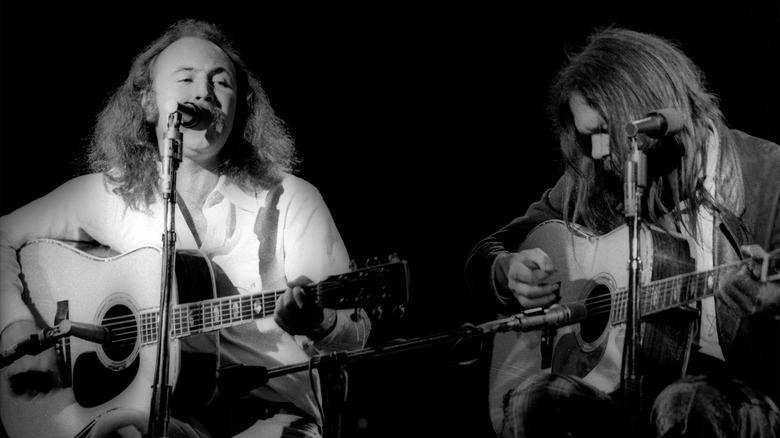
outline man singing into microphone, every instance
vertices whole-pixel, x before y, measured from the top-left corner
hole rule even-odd
[[[27,243],[40,238],[101,245],[121,254],[145,246],[159,247],[165,226],[160,183],[169,112],[181,110],[182,158],[177,171],[175,225],[177,250],[197,250],[210,260],[219,295],[240,295],[279,290],[273,315],[219,331],[219,366],[240,365],[269,368],[306,362],[315,354],[363,348],[371,325],[364,311],[321,309],[298,285],[349,271],[348,252],[320,192],[310,184],[290,173],[296,163],[295,148],[283,122],[276,117],[258,79],[247,68],[238,52],[215,25],[186,19],[173,25],[135,58],[129,76],[103,109],[95,127],[88,159],[94,172],[71,180],[44,197],[0,218],[1,271],[0,276],[0,326],[4,351],[42,329],[24,301],[17,252]],[[236,378],[204,406],[188,411],[188,400],[174,396],[168,437],[242,436],[263,437],[321,437],[323,423],[317,370],[273,378],[260,388]],[[48,429],[34,436],[74,436],[83,429],[91,437],[114,436],[113,430],[126,437],[148,433],[150,399],[126,400],[127,404],[106,409],[94,424],[81,424],[68,416],[87,408],[100,412],[95,406],[67,405],[54,415],[36,419],[40,424],[18,424],[19,418],[4,415],[10,405],[23,408],[29,400],[66,399],[70,388],[62,388],[53,348],[38,355],[22,357],[3,370],[3,424],[12,438],[35,435],[28,431],[40,426]],[[208,380],[186,383],[196,389],[208,385]],[[109,385],[90,375],[88,385]]]
[[[537,225],[552,219],[562,221],[572,234],[558,243],[571,248],[583,227],[593,236],[604,235],[627,224],[624,209],[624,165],[632,149],[625,127],[657,111],[681,115],[682,126],[666,133],[643,126],[636,138],[646,152],[647,180],[640,211],[643,222],[673,240],[645,241],[659,260],[643,260],[646,272],[661,263],[687,260],[703,271],[736,260],[746,245],[753,245],[754,253],[780,248],[780,146],[726,127],[715,96],[706,90],[704,75],[677,47],[661,38],[616,27],[596,31],[556,77],[551,90],[550,113],[566,165],[562,178],[521,216],[475,245],[465,266],[469,288],[505,315],[554,304],[560,299],[561,279],[554,274],[568,263],[586,267],[597,264],[598,259],[556,260],[542,249],[522,244]],[[609,339],[596,332],[557,346],[552,367],[541,362],[539,351],[545,348],[540,334],[521,333],[510,343],[495,342],[490,387],[491,416],[496,432],[507,437],[629,436],[630,429],[649,436],[767,437],[780,435],[779,328],[780,285],[777,280],[761,281],[757,270],[746,267],[722,272],[711,295],[690,304],[691,312],[675,309],[663,335],[690,326],[691,349],[682,335],[682,348],[667,346],[671,339],[644,337],[643,352],[653,349],[675,353],[674,362],[684,368],[675,374],[652,364],[658,357],[645,357],[638,368],[648,386],[643,388],[644,399],[635,404],[604,381],[590,379],[592,370],[613,353],[612,347],[623,348],[624,327],[600,327]],[[690,242],[690,249],[677,254],[665,254],[662,242]],[[616,262],[614,278],[628,269],[628,258]],[[596,350],[590,364],[575,356],[606,346],[605,350]],[[603,239],[600,255],[611,252]],[[594,306],[588,313],[596,314],[608,311]],[[615,244],[629,246],[628,238]],[[686,314],[693,314],[686,326]],[[637,422],[627,422],[635,414]]]

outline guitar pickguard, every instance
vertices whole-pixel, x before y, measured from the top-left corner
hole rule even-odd
[[[74,382],[73,389],[76,402],[81,406],[87,408],[93,408],[106,403],[118,396],[133,382],[139,369],[139,360],[135,360],[127,367],[115,371],[105,367],[95,352],[80,354],[74,365]]]

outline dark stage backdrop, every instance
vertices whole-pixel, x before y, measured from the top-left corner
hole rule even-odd
[[[644,2],[584,2],[580,7],[553,2],[527,2],[522,6],[341,6],[332,2],[318,6],[269,6],[261,2],[158,2],[147,5],[137,2],[108,3],[94,8],[26,2],[2,3],[2,86],[0,128],[0,213],[6,213],[51,190],[79,172],[81,150],[104,100],[125,79],[132,57],[176,19],[188,16],[219,22],[237,39],[251,69],[259,73],[274,107],[294,135],[303,163],[298,174],[320,188],[353,258],[360,264],[368,258],[396,253],[409,262],[412,273],[412,295],[403,318],[378,323],[370,345],[452,331],[465,323],[481,323],[492,317],[467,297],[462,271],[471,246],[524,211],[560,175],[561,165],[545,114],[545,93],[554,72],[563,64],[567,51],[580,44],[593,27],[614,24],[657,33],[678,41],[707,74],[711,89],[721,97],[723,110],[731,126],[780,143],[780,87],[775,66],[780,55],[780,4],[776,1],[711,2],[680,0]],[[488,436],[491,432],[486,409],[487,360],[460,366],[470,351],[451,351],[451,344],[438,344],[422,350],[349,364],[349,398],[343,425],[344,437]]]

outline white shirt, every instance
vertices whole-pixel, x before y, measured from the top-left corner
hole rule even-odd
[[[240,294],[254,293],[271,286],[283,288],[287,281],[304,275],[315,282],[349,270],[349,258],[344,243],[318,190],[306,181],[287,174],[280,185],[283,191],[276,204],[267,206],[270,191],[246,192],[223,175],[205,202],[203,212],[206,222],[206,233],[202,235],[200,248],[177,206],[175,227],[177,238],[177,249],[198,249],[225,273]],[[19,279],[20,268],[16,260],[16,251],[26,243],[39,238],[48,238],[66,241],[95,241],[122,253],[144,246],[160,247],[164,230],[163,204],[160,199],[147,213],[129,209],[121,198],[106,187],[102,175],[92,174],[75,178],[50,193],[0,219],[0,330],[16,321],[34,319],[21,298],[22,285]],[[269,316],[232,332],[223,331],[221,362],[238,362],[269,367],[307,362],[312,353],[363,348],[371,326],[367,316],[357,322],[339,314],[337,326],[328,336],[314,344],[302,337],[293,337],[280,329]],[[292,401],[315,418],[319,418],[307,371],[271,379],[267,385],[256,392],[265,399]],[[272,257],[264,256],[281,267],[283,278],[261,278],[259,248],[263,239],[273,242]],[[273,208],[278,220],[263,230],[254,230],[262,208]]]

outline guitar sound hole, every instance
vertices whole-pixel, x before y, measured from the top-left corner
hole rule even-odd
[[[581,329],[580,334],[584,342],[595,342],[602,334],[605,330],[609,322],[611,303],[611,297],[610,290],[607,286],[599,284],[590,293],[585,302],[588,316],[586,320],[581,323]]]
[[[138,335],[138,330],[133,313],[129,308],[123,305],[115,305],[109,309],[104,315],[103,324],[111,330],[110,344],[104,346],[103,351],[109,359],[119,362],[125,360],[133,353]]]

